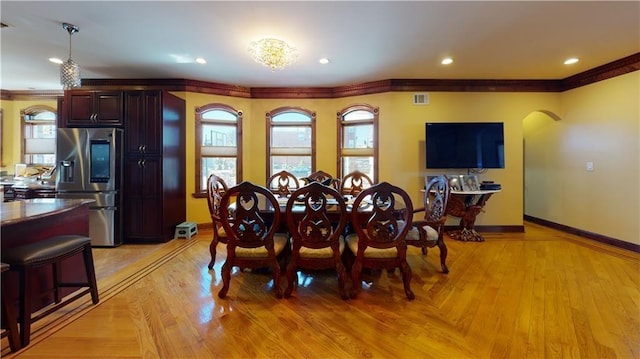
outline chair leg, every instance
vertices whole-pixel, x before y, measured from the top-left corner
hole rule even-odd
[[[18,329],[18,325],[17,318],[13,302],[9,298],[9,296],[5,290],[2,290],[1,296],[2,296],[1,300],[2,310],[1,314],[3,319],[6,323],[7,329],[6,327],[9,344],[12,352],[18,351],[21,347],[21,342]]]
[[[349,299],[349,295],[346,291],[346,276],[347,278],[346,270],[344,266],[339,257],[336,260],[336,269],[338,276],[339,292],[342,299],[345,300]]]
[[[212,269],[215,263],[215,260],[217,252],[217,248],[218,240],[216,235],[214,232],[209,248],[211,259],[208,265],[208,269]],[[215,233],[216,230],[215,225],[213,229]]]
[[[60,288],[59,283],[61,283],[61,273],[62,271],[60,267],[61,265],[61,261],[57,261],[51,264],[52,270],[53,287],[54,301],[56,303],[60,303],[61,299],[60,294]]]
[[[442,272],[446,274],[450,272],[446,264],[446,259],[448,254],[448,250],[444,241],[444,238],[441,233],[441,238],[439,238],[437,246],[438,245],[440,252],[440,256],[441,266]]]
[[[271,267],[273,274],[274,284],[274,288],[276,295],[279,299],[283,297],[283,292],[280,284],[281,272],[281,268],[276,258],[273,262],[271,266]]]
[[[412,276],[412,272],[407,262],[406,261],[401,264],[400,269],[402,273],[404,289],[406,295],[409,300],[411,300],[415,299],[415,295],[412,291],[410,287],[410,284]]]
[[[231,263],[228,259],[224,264],[221,271],[221,275],[223,282],[223,286],[219,292],[218,297],[222,299],[225,298],[228,292],[231,278],[231,267],[232,267]]]
[[[361,289],[362,284],[361,283],[360,274],[362,269],[362,265],[359,261],[355,260],[353,264],[351,270],[352,287],[352,291],[350,297],[355,299]]]
[[[86,244],[83,250],[83,256],[88,285],[89,285],[93,304],[97,304],[99,301],[99,295],[98,291],[93,258],[91,244]]]
[[[288,264],[286,268],[287,287],[284,293],[284,297],[287,298],[291,297],[292,292],[294,287],[298,282],[296,273],[297,261],[297,256],[293,255]]]
[[[19,298],[19,313],[20,335],[21,346],[26,347],[30,342],[31,314],[31,295],[26,294],[31,290],[30,286],[32,278],[32,271],[30,267],[24,267],[19,270],[20,281]]]

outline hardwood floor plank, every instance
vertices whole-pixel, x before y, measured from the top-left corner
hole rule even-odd
[[[162,244],[94,250],[101,302],[93,307],[89,299],[37,322],[31,345],[15,354],[9,354],[6,339],[2,341],[2,358],[402,358],[640,358],[640,255],[527,223],[525,233],[487,233],[483,243],[448,241],[450,274],[440,274],[439,251],[433,247],[425,257],[418,248],[409,248],[408,260],[413,272],[412,286],[417,300],[406,301],[400,274],[377,271],[363,275],[364,287],[359,299],[343,301],[339,296],[336,275],[330,271],[305,271],[298,274],[299,284],[292,298],[277,300],[273,294],[273,282],[269,274],[234,270],[228,298],[221,300],[216,296],[221,284],[220,271],[226,252],[220,243],[214,270],[208,271],[210,230],[203,230],[191,240],[179,239]]]

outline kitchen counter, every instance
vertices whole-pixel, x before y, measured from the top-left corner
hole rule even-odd
[[[31,199],[20,201],[7,202],[0,205],[0,212],[1,226],[31,221],[49,216],[55,216],[82,206],[95,202],[94,200],[82,199],[64,199],[44,198],[42,199]]]
[[[89,207],[95,200],[46,198],[48,199],[31,199],[20,201],[8,202],[0,204],[0,242],[2,250],[37,242],[46,242],[49,237],[60,235],[76,235],[89,236]],[[38,296],[45,288],[52,288],[52,272],[50,266],[41,266],[34,269],[38,280],[32,287],[34,311],[39,309],[54,301],[53,295]],[[63,261],[63,281],[70,282],[78,282],[83,280],[83,272],[75,270],[81,267],[83,258],[80,253]],[[2,290],[6,290],[11,298],[18,298],[18,279],[16,273],[10,273],[6,280],[2,280]],[[67,295],[76,289],[74,288],[63,288],[61,295]]]

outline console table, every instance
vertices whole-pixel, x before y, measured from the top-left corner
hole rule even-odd
[[[448,202],[446,214],[461,218],[460,223],[460,229],[448,232],[449,236],[456,240],[469,241],[484,241],[484,239],[475,229],[475,223],[476,217],[482,210],[489,198],[495,193],[500,192],[500,190],[452,191]]]

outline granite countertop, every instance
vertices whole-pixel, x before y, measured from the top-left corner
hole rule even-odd
[[[21,201],[5,202],[0,205],[0,225],[3,226],[22,222],[57,214],[74,209],[80,206],[96,202],[92,199],[68,199],[46,198],[40,199],[32,199]]]

